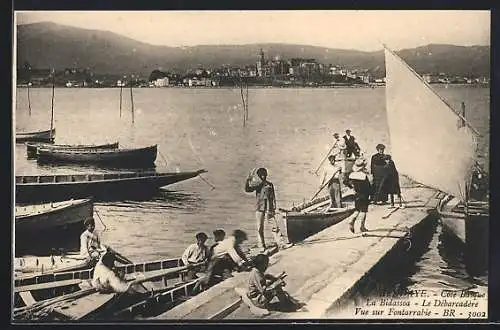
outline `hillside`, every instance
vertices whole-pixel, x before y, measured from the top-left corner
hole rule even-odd
[[[174,47],[150,45],[107,31],[91,30],[61,25],[48,22],[18,25],[17,46],[17,60],[20,65],[27,61],[32,67],[63,69],[69,67],[87,67],[96,72],[122,74],[139,73],[145,76],[155,69],[184,71],[188,68],[205,67],[219,67],[223,65],[245,66],[256,62],[260,48],[264,50],[266,58],[272,58],[278,55],[285,60],[296,57],[313,58],[322,63],[384,71],[383,51],[368,52],[289,44],[216,45],[204,45],[189,47]],[[419,72],[444,72],[455,75],[488,75],[490,70],[490,46],[476,46],[468,47],[448,45],[428,45],[412,49],[406,49],[399,52],[400,56]]]

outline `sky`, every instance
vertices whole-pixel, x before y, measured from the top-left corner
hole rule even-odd
[[[313,11],[292,11],[95,11],[34,11],[16,12],[16,24],[22,24],[46,21],[89,29],[105,30],[117,33],[144,42],[156,45],[180,46],[219,44],[287,43],[369,51],[380,50],[382,43],[395,50],[420,46],[432,43],[449,44],[468,46],[473,45],[490,45],[490,11],[442,10],[410,10],[406,11],[360,10],[333,10]]]

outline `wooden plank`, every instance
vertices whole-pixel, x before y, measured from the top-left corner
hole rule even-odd
[[[37,284],[30,285],[20,286],[14,288],[14,293],[18,293],[35,290],[49,289],[54,288],[79,284],[83,281],[80,279],[72,279],[70,280],[66,280],[54,282],[50,282]]]
[[[19,294],[21,298],[26,305],[26,306],[30,306],[36,303],[36,301],[32,295],[31,292],[27,291],[22,291],[24,292],[19,292]]]

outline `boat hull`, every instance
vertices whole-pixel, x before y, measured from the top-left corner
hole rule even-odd
[[[168,185],[195,177],[204,172],[204,170],[192,172],[164,173],[148,172],[122,173],[90,174],[85,175],[81,174],[69,175],[37,176],[16,176],[16,193],[15,197],[16,203],[28,203],[48,201],[60,201],[72,198],[86,198],[91,197],[97,200],[115,200],[127,197],[139,197],[148,196],[152,193],[156,192],[160,187]]]
[[[84,200],[70,201],[63,202],[63,205],[46,204],[26,206],[16,206],[15,227],[15,254],[21,254],[45,251],[65,247],[75,248],[79,240],[79,236],[84,229],[84,220],[93,218],[93,203],[89,198]]]
[[[20,133],[16,133],[16,143],[31,142],[44,142],[51,143],[54,141],[55,133],[55,129],[56,128],[52,129],[52,135],[50,130],[44,131],[32,132]]]
[[[439,212],[441,222],[444,234],[459,243],[464,253],[466,268],[470,274],[483,274],[488,267],[488,263],[489,243],[488,239],[489,235],[489,208],[485,208],[485,204],[481,207],[474,206],[474,204],[469,205],[467,212],[461,208],[456,199],[452,199],[441,204]]]
[[[119,147],[119,142],[110,143],[97,145],[58,145],[46,143],[26,143],[27,151],[27,158],[36,158],[38,148],[43,148],[57,150],[73,149],[74,150],[86,150],[109,149],[115,149]]]
[[[114,150],[108,149],[94,149],[90,150],[68,149],[38,148],[37,157],[38,162],[43,163],[69,164],[70,163],[95,164],[115,167],[138,168],[142,167],[147,168],[153,167],[157,156],[157,145],[149,147],[136,149],[118,149]]]
[[[288,238],[290,242],[298,242],[344,220],[354,212],[354,208],[347,208],[343,209],[339,209],[333,212],[327,213],[305,213],[295,212],[286,214],[284,220]]]

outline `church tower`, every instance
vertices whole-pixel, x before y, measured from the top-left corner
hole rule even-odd
[[[257,63],[257,74],[260,78],[261,77],[263,76],[264,60],[264,53],[261,47],[259,55],[259,61]]]

